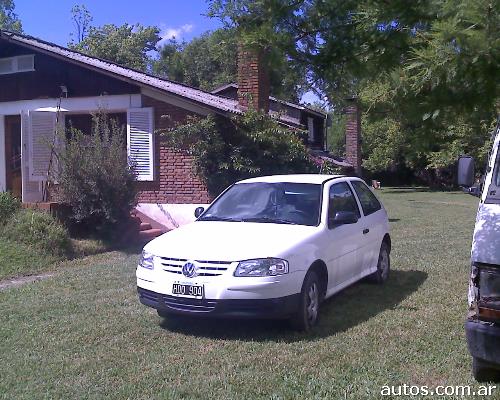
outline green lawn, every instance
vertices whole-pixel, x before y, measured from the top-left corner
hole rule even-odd
[[[0,280],[32,275],[51,271],[65,265],[60,263],[62,257],[57,257],[35,247],[7,239],[0,235]],[[71,239],[73,251],[72,258],[78,258],[90,255],[102,253],[108,250],[102,241],[94,239]]]
[[[57,257],[46,254],[26,245],[8,240],[0,236],[0,279],[18,276],[19,275],[35,274],[51,268],[52,265],[58,260]]]
[[[460,385],[473,384],[463,328],[466,306],[470,246],[477,199],[460,193],[439,193],[408,190],[384,189],[380,194],[390,214],[393,240],[392,275],[385,287],[364,283],[352,286],[325,303],[320,323],[313,334],[301,334],[290,331],[284,322],[176,320],[161,323],[155,311],[138,304],[134,276],[137,254],[108,253],[66,263],[53,278],[0,292],[0,398],[47,398],[138,399],[229,398],[233,399],[378,398],[382,385]]]

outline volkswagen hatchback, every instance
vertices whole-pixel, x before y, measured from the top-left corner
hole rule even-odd
[[[157,310],[160,316],[165,317],[171,314],[185,314],[197,316],[289,318],[298,330],[308,330],[317,323],[320,305],[322,301],[366,276],[378,283],[384,282],[389,276],[391,243],[387,213],[382,204],[361,179],[336,175],[283,175],[248,179],[229,186],[206,210],[199,208],[195,212],[196,221],[160,236],[145,246],[136,272],[139,298],[142,303]]]

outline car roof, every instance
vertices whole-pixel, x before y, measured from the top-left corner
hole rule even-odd
[[[265,183],[278,183],[282,182],[293,183],[302,183],[321,184],[331,179],[342,178],[346,175],[337,175],[315,174],[292,174],[290,175],[277,175],[267,176],[252,178],[243,180],[236,183],[256,183],[260,182]]]

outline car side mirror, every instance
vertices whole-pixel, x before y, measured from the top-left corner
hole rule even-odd
[[[331,228],[335,226],[347,224],[353,224],[358,222],[359,218],[357,214],[353,212],[349,211],[340,211],[336,213],[334,217],[329,219],[329,228]]]
[[[473,157],[469,156],[460,156],[458,161],[457,176],[457,181],[458,185],[462,187],[469,188],[473,186],[474,182],[475,170],[474,165],[474,161]]]
[[[204,207],[197,207],[194,212],[194,216],[197,218],[205,211]]]

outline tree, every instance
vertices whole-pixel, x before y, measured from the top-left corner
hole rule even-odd
[[[22,24],[17,15],[14,11],[15,9],[15,5],[13,0],[0,0],[0,29],[4,29],[10,31],[22,33],[23,32],[22,28]]]
[[[221,29],[211,32],[207,32],[189,42],[179,42],[175,39],[164,45],[160,50],[160,58],[154,65],[155,73],[173,80],[206,90],[210,91],[222,85],[236,81],[237,71],[238,34],[235,29]],[[270,48],[270,82],[272,95],[283,100],[297,101],[306,90],[305,72],[301,66],[290,64],[282,52]]]
[[[489,133],[498,113],[499,31],[499,17],[489,1],[448,0],[441,3],[436,19],[430,22],[427,29],[416,34],[402,66],[377,75],[376,80],[366,80],[360,93],[367,109],[364,127],[364,149],[368,155],[365,166],[373,170],[380,170],[392,165],[404,164],[414,169],[431,184],[440,185],[454,175],[449,171],[460,154],[472,154],[483,166],[489,145]]]
[[[90,13],[84,4],[80,5],[76,5],[71,8],[72,19],[75,25],[76,33],[76,43],[79,43],[83,41],[87,35],[91,23],[93,19]],[[74,34],[69,34],[72,36]]]
[[[265,114],[250,110],[241,116],[233,117],[230,122],[221,118],[210,116],[203,118],[190,118],[187,122],[172,129],[161,132],[171,146],[177,149],[186,151],[193,156],[196,170],[200,177],[204,180],[211,195],[215,196],[230,185],[239,180],[255,176],[279,174],[312,172],[314,167],[301,136],[304,132],[290,130],[279,125],[277,121]]]
[[[78,43],[69,43],[69,47],[73,49],[90,55],[117,63],[127,67],[145,71],[149,71],[151,62],[147,52],[156,51],[156,45],[160,39],[159,34],[159,29],[156,27],[145,27],[139,24],[133,25],[125,24],[121,26],[117,26],[113,24],[107,24],[101,27],[95,27],[91,26],[88,30],[88,34]]]
[[[313,0],[309,1],[239,0],[211,0],[210,15],[221,18],[229,26],[237,27],[247,42],[255,45],[280,47],[293,62],[306,66],[312,85],[321,93],[327,94],[331,103],[339,109],[342,105],[342,98],[347,95],[360,95],[364,108],[364,135],[365,167],[378,171],[401,164],[411,167],[419,175],[428,177],[430,182],[445,169],[449,170],[457,155],[465,152],[484,157],[489,128],[498,114],[499,38],[499,10],[490,0],[421,0],[412,2],[397,0],[383,2],[372,0]]]
[[[370,0],[314,0],[310,1],[238,0],[212,0],[210,4],[209,15],[220,18],[227,26],[237,28],[247,45],[268,48],[278,48],[287,55],[294,64],[299,64],[307,68],[309,82],[318,92],[327,93],[333,103],[356,92],[359,79],[365,76],[374,69],[398,64],[393,55],[403,52],[411,35],[402,25],[413,27],[417,26],[413,3],[402,0],[386,1],[382,7],[378,2]],[[388,22],[398,20],[401,25],[397,29]]]

